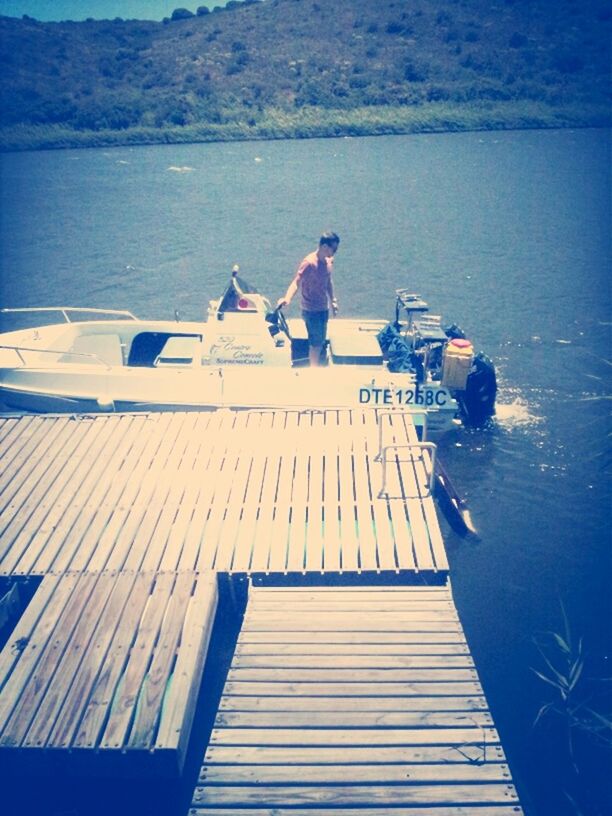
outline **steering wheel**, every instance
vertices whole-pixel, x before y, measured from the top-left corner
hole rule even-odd
[[[277,324],[281,331],[286,335],[289,340],[291,340],[291,336],[287,321],[282,311],[282,306],[279,306],[275,311],[277,315]]]

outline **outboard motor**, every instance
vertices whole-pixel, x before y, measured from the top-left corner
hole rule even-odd
[[[495,414],[495,403],[497,388],[495,369],[493,364],[489,357],[481,352],[474,357],[471,370],[468,376],[465,391],[459,392],[455,395],[460,405],[466,424],[476,427],[480,427],[485,424],[487,420]]]

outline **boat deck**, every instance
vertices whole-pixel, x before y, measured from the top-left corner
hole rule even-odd
[[[219,816],[223,814],[351,814],[419,814],[423,816],[508,816],[522,813],[500,741],[479,682],[448,587],[422,587],[364,588],[251,588],[246,615],[194,795],[191,816]]]
[[[377,458],[380,443],[377,415],[373,410],[339,410],[219,411],[83,417],[28,417],[0,419],[0,575],[60,574],[68,570],[214,571],[245,574],[402,573],[406,581],[418,573],[446,576],[448,564],[428,482],[429,451],[407,446],[419,441],[409,414],[380,412],[384,445],[402,445],[387,454],[385,494],[380,496],[384,465]]]

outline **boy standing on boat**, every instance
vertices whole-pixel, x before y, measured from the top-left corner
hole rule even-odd
[[[338,303],[334,295],[332,276],[333,258],[338,248],[340,240],[335,232],[326,232],[320,237],[318,249],[305,257],[301,263],[294,278],[290,284],[285,295],[278,300],[277,306],[281,308],[289,304],[298,290],[300,289],[302,314],[307,329],[309,345],[309,359],[311,367],[320,365],[321,352],[326,340],[330,305],[334,317],[338,311]]]

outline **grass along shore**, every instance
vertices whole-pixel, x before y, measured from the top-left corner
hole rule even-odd
[[[294,111],[270,108],[246,119],[242,113],[228,111],[225,122],[217,123],[202,122],[185,126],[163,127],[135,127],[118,130],[77,130],[61,125],[18,125],[0,129],[0,150],[6,152],[30,150],[101,147],[135,145],[315,138],[401,134],[542,128],[588,127],[610,127],[612,120],[610,110],[600,105],[552,105],[539,101],[521,100],[472,104],[434,103],[416,106],[371,106],[348,109],[304,107]]]

